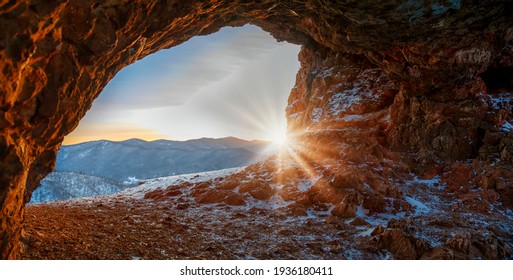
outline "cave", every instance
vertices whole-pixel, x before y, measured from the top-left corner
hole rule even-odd
[[[335,195],[320,193],[315,198],[333,201],[336,206],[333,213],[341,217],[353,215],[358,204],[375,214],[414,205],[386,178],[443,178],[447,194],[462,201],[461,211],[495,213],[491,203],[499,202],[508,209],[513,208],[513,135],[507,125],[511,120],[509,102],[496,102],[507,97],[491,94],[497,89],[511,84],[511,68],[513,64],[513,35],[512,6],[498,0],[493,8],[476,1],[299,1],[241,0],[237,1],[181,0],[157,1],[59,1],[19,0],[0,2],[0,54],[1,58],[0,133],[0,258],[15,259],[20,253],[25,204],[41,179],[54,169],[57,151],[66,135],[73,131],[101,91],[120,69],[156,51],[178,45],[193,37],[213,33],[226,26],[256,25],[274,36],[277,40],[303,45],[299,56],[301,64],[287,107],[288,132],[311,164],[328,162],[331,168],[322,173],[322,182],[331,186]],[[488,250],[482,241],[456,235],[448,239],[443,248],[431,248],[408,234],[408,226],[390,222],[387,227],[376,228],[372,235],[379,237],[379,246],[389,249],[397,258],[428,258],[462,257],[511,258],[511,237],[496,228],[487,230],[493,235],[494,250]],[[459,239],[466,239],[472,244],[463,248]],[[376,168],[361,171],[363,163]],[[503,220],[503,229],[511,225],[510,221]]]

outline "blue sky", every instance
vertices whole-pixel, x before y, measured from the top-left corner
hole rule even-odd
[[[183,44],[170,49],[160,51],[122,69],[108,84],[76,130],[65,138],[65,144],[70,144],[99,139],[120,140],[132,138],[140,138],[148,140],[161,139],[183,140],[205,137],[215,138],[233,136],[250,140],[254,139],[273,140],[282,136],[285,131],[285,107],[299,67],[297,57],[300,47],[284,42],[278,42],[269,34],[254,26],[248,25],[236,28],[227,27],[212,35],[195,37]]]

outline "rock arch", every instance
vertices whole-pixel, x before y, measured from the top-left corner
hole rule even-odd
[[[486,86],[479,75],[491,68],[513,67],[513,35],[512,8],[503,1],[496,1],[494,8],[474,1],[327,1],[316,0],[272,1],[262,0],[214,1],[209,0],[93,1],[70,0],[66,1],[13,0],[0,2],[0,171],[0,257],[16,258],[20,248],[19,242],[25,204],[39,181],[54,168],[56,153],[64,136],[73,130],[107,82],[123,67],[159,49],[173,47],[195,36],[213,33],[225,26],[254,24],[269,32],[277,39],[303,45],[300,57],[302,65],[290,97],[287,112],[290,131],[298,135],[297,140],[306,143],[328,142],[332,145],[351,143],[348,139],[362,139],[372,147],[378,145],[386,150],[402,152],[403,158],[397,160],[412,163],[413,169],[446,161],[500,155],[507,161],[513,158],[510,137],[499,129],[512,115],[505,109],[500,113],[489,105]],[[342,132],[349,121],[361,128],[360,132]],[[366,120],[357,122],[346,117],[358,114],[367,116]],[[407,157],[414,151],[415,157]]]

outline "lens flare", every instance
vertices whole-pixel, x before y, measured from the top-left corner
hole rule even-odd
[[[287,136],[285,132],[283,131],[277,131],[272,133],[267,137],[275,144],[281,146],[285,145],[287,142]]]

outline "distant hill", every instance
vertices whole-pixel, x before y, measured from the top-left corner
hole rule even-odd
[[[248,165],[254,162],[264,159],[273,152],[273,146],[271,142],[261,141],[248,141],[232,137],[218,139],[204,138],[185,141],[158,140],[149,142],[139,139],[132,139],[118,142],[103,140],[83,143],[67,146],[62,146],[57,156],[56,170],[43,180],[40,187],[34,191],[31,202],[38,202],[112,193],[134,185],[139,180],[183,174],[217,170]]]
[[[42,202],[46,201],[59,200],[89,196],[94,196],[115,193],[133,186],[129,184],[124,184],[116,181],[94,176],[69,172],[53,172],[44,179],[41,186],[32,194],[31,202]]]

